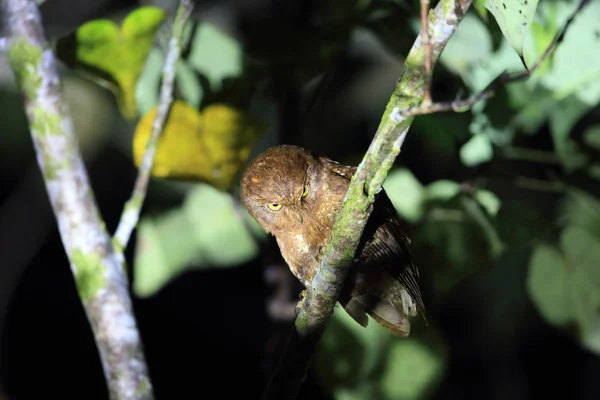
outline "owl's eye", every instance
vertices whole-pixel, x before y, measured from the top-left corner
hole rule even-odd
[[[271,204],[267,204],[267,206],[270,210],[274,211],[278,211],[282,208],[282,204],[278,203],[269,203]]]
[[[304,185],[303,191],[301,197],[303,198],[307,196],[309,192],[309,188],[308,185]]]

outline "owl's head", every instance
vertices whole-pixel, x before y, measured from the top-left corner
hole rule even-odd
[[[311,199],[310,174],[317,161],[310,153],[301,147],[288,145],[282,145],[270,148],[255,158],[245,171],[241,183],[241,200],[250,213],[266,231],[275,234],[282,229],[290,228],[290,224],[302,224],[306,203]]]

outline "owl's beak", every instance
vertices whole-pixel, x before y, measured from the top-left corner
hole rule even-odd
[[[302,224],[303,222],[303,218],[300,212],[294,210],[290,210],[290,213],[294,219],[295,219],[300,223]]]

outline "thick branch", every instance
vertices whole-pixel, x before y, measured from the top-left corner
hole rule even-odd
[[[154,159],[158,146],[158,142],[171,107],[173,99],[173,90],[177,63],[180,57],[182,45],[182,35],[184,26],[193,8],[192,0],[181,0],[174,20],[171,38],[169,42],[168,51],[164,64],[160,96],[157,107],[157,112],[152,125],[152,131],[147,143],[131,197],[126,203],[121,218],[114,236],[117,244],[122,248],[126,247],[132,232],[138,223],[141,211],[146,194]]]
[[[152,399],[152,390],[128,291],[127,279],[120,256],[114,249],[96,204],[79,150],[71,119],[61,96],[60,83],[55,58],[45,39],[38,10],[34,0],[2,0],[0,8],[5,37],[1,44],[25,99],[25,106],[38,161],[64,246],[77,284],[77,288],[95,337],[112,399]]]
[[[378,130],[352,180],[345,199],[332,231],[330,244],[325,250],[321,267],[312,283],[295,323],[295,328],[278,367],[265,393],[264,399],[292,399],[296,397],[299,387],[305,379],[315,348],[324,330],[326,321],[332,313],[340,293],[363,231],[372,209],[376,194],[380,191],[384,180],[400,151],[413,117],[404,118],[399,114],[400,110],[408,109],[421,103],[426,88],[427,74],[425,70],[425,50],[419,35],[406,59],[403,73],[389,101]],[[471,3],[471,0],[441,0],[433,11],[429,21],[429,37],[432,68],[437,61],[443,49],[455,31]]]

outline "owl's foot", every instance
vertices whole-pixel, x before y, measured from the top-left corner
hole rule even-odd
[[[295,308],[295,312],[297,316],[298,315],[302,306],[308,291],[308,289],[303,289],[299,296],[300,298]]]

